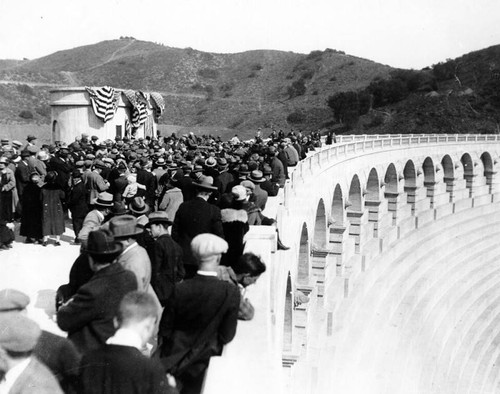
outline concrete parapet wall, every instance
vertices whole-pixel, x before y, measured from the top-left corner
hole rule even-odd
[[[500,150],[500,135],[389,135],[385,136],[341,136],[337,145],[320,149],[296,166],[283,193],[270,204],[277,216],[281,240],[292,248],[288,251],[275,251],[269,234],[263,236],[257,228],[250,229],[247,249],[262,255],[269,269],[249,295],[256,310],[256,320],[239,324],[237,338],[226,347],[223,356],[212,361],[207,376],[205,393],[233,387],[240,392],[315,392],[320,389],[310,376],[324,371],[310,355],[318,350],[308,344],[318,344],[318,338],[328,338],[334,326],[349,324],[341,321],[343,304],[365,291],[365,278],[382,254],[390,256],[394,245],[399,245],[418,231],[458,213],[481,208],[498,200],[492,186],[499,183],[497,175]],[[293,306],[296,292],[310,288],[311,306]],[[425,252],[419,250],[419,242],[416,238],[412,241],[416,256]],[[252,375],[249,389],[240,383]],[[326,351],[334,353],[336,348],[325,344]],[[392,224],[386,218],[387,212],[394,214]],[[243,368],[241,359],[253,363]],[[238,383],[228,383],[228,375]],[[255,359],[272,361],[259,364]],[[441,237],[443,244],[447,237]]]

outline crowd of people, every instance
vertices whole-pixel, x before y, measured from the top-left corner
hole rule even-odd
[[[0,250],[12,249],[17,222],[23,242],[59,246],[69,219],[80,252],[71,269],[68,282],[57,290],[57,325],[69,335],[65,339],[43,331],[23,313],[30,300],[26,295],[13,289],[0,291],[0,369],[4,375],[0,385],[0,393],[129,393],[199,393],[210,357],[221,353],[223,346],[232,340],[236,332],[237,319],[251,320],[255,312],[254,306],[244,296],[245,288],[254,283],[266,269],[258,255],[244,252],[244,238],[251,225],[277,226],[275,220],[263,214],[268,198],[277,195],[288,177],[288,170],[321,144],[319,133],[273,131],[264,141],[260,129],[253,140],[243,142],[236,136],[227,142],[210,136],[183,135],[154,138],[122,138],[100,141],[98,137],[84,134],[74,142],[38,146],[36,137],[28,136],[26,143],[1,139],[0,176]],[[288,250],[277,233],[277,250]]]

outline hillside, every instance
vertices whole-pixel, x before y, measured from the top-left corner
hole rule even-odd
[[[179,49],[127,37],[58,52],[42,58],[31,60],[0,60],[0,116],[3,124],[46,124],[50,123],[49,90],[61,86],[110,86],[161,92],[165,98],[166,110],[161,123],[199,130],[220,130],[244,132],[270,126],[312,129],[333,127],[339,132],[372,133],[495,132],[500,122],[500,45],[485,49],[417,71],[396,69],[330,49],[303,54],[282,51],[258,50],[234,54],[206,53],[189,48]],[[336,98],[330,106],[326,104],[330,97]]]
[[[239,130],[274,124],[289,127],[286,118],[293,113],[301,114],[303,124],[308,123],[312,127],[318,127],[331,119],[331,112],[325,104],[326,99],[332,92],[363,88],[375,77],[386,78],[392,68],[364,59],[356,58],[334,50],[318,51],[308,55],[289,52],[262,50],[233,54],[220,54],[201,52],[190,48],[179,49],[133,39],[124,38],[58,52],[45,57],[0,68],[0,115],[5,123],[21,123],[26,122],[49,123],[48,90],[58,86],[109,85],[122,88],[141,89],[161,92],[165,97],[167,108],[162,123],[182,126],[217,127]],[[33,119],[24,119],[18,116],[24,110],[32,113]]]

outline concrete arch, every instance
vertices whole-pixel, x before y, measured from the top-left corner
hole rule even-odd
[[[372,168],[370,171],[366,187],[366,199],[373,201],[379,201],[380,199],[380,183],[378,174],[376,169]]]
[[[309,258],[310,254],[309,239],[307,225],[304,221],[302,228],[300,238],[297,275],[297,283],[300,285],[309,285],[310,269]]]
[[[489,193],[493,193],[493,185],[494,167],[494,163],[492,158],[489,152],[483,152],[480,157],[480,158],[482,162],[484,171],[484,175],[486,179],[486,182],[489,187]]]
[[[397,171],[395,165],[391,162],[387,168],[384,179],[385,185],[385,192],[387,193],[398,194],[399,192],[398,184],[399,182]]]
[[[339,226],[344,226],[344,201],[342,189],[340,184],[336,184],[332,200],[331,209],[331,215],[334,222],[334,225]]]
[[[417,185],[417,177],[419,176],[415,167],[413,160],[408,160],[405,165],[403,170],[403,174],[405,182],[404,185],[405,189],[408,188],[415,188]]]
[[[465,153],[461,156],[460,160],[462,164],[463,172],[463,176],[466,181],[466,186],[469,190],[469,196],[472,197],[473,180],[474,176],[474,164],[471,156],[469,153]]]
[[[349,191],[349,195],[348,199],[350,203],[348,210],[353,211],[362,211],[363,207],[363,203],[361,186],[359,178],[357,174],[355,174],[352,179],[350,184]]]
[[[315,248],[325,249],[327,244],[327,225],[325,205],[323,199],[321,198],[318,203],[315,219],[313,239],[313,244]]]
[[[426,157],[422,165],[424,176],[424,185],[428,186],[429,185],[433,185],[435,182],[435,166],[433,161],[431,157]]]
[[[293,345],[293,293],[291,277],[290,272],[288,272],[287,278],[285,299],[284,312],[283,340],[283,353],[287,353],[292,351]]]
[[[450,156],[451,155],[445,154],[447,155],[444,155],[441,161],[441,164],[443,168],[444,178],[445,182],[447,182],[453,180],[455,176],[455,170],[453,161]]]

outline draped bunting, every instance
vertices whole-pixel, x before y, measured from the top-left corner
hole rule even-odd
[[[115,91],[114,87],[106,86],[102,87],[95,88],[93,87],[85,87],[89,95],[93,110],[96,116],[104,122],[111,120],[114,116],[118,107],[118,101],[121,93]]]

